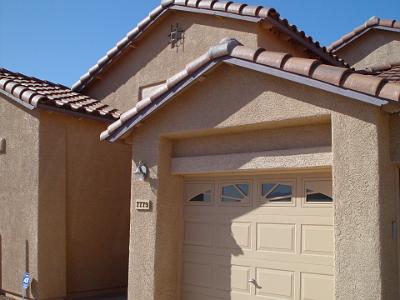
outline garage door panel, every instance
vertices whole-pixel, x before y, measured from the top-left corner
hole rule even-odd
[[[191,245],[204,246],[212,246],[213,244],[213,237],[211,233],[213,232],[213,228],[212,224],[205,222],[185,222],[185,228],[184,232],[185,232],[184,240],[185,244]]]
[[[296,224],[268,223],[257,223],[257,251],[283,252],[295,253],[296,243]]]
[[[266,297],[269,299],[294,299],[294,272],[290,271],[276,270],[272,269],[260,268],[256,268],[256,281],[260,288],[256,288],[256,295],[262,297],[262,298]]]
[[[237,265],[231,264],[233,265],[217,265],[215,271],[216,278],[215,283],[215,288],[218,290],[227,291],[231,291],[246,294],[250,294],[250,286],[249,284],[251,268],[247,266],[243,266]]]
[[[189,284],[195,286],[204,287],[208,288],[212,287],[212,281],[213,283],[212,276],[212,265],[210,264],[205,264],[193,262],[185,262],[183,266],[184,268],[184,273],[185,275],[184,280],[184,284]]]
[[[246,249],[251,249],[251,232],[252,224],[248,223],[234,222],[235,223],[221,224],[216,224],[214,228],[216,246],[222,248],[227,248],[239,250]]]
[[[334,252],[334,242],[333,226],[325,225],[302,225],[302,245],[301,250],[302,254],[309,255],[316,255],[333,256]]]
[[[320,299],[329,300],[334,300],[334,277],[330,275],[321,274],[301,273],[301,300],[322,300]]]

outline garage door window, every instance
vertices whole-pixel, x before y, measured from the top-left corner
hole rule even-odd
[[[286,182],[266,182],[261,184],[261,199],[262,203],[267,204],[289,204],[293,203],[292,199],[293,195],[293,187],[292,183]]]
[[[224,203],[230,204],[235,203],[249,203],[249,195],[250,185],[247,183],[236,183],[234,184],[223,184],[221,190],[221,202]]]
[[[187,204],[198,205],[209,205],[212,203],[213,193],[213,183],[210,183],[206,182],[204,183],[186,183],[185,186],[184,191],[185,197],[185,201]]]
[[[314,203],[318,204],[331,203],[333,202],[332,193],[332,185],[330,180],[322,180],[320,181],[307,181],[305,187],[306,199],[306,203],[312,204]]]

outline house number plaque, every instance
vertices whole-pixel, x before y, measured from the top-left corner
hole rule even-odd
[[[146,211],[150,210],[151,205],[150,200],[136,200],[135,205],[135,209],[138,210],[142,211]]]

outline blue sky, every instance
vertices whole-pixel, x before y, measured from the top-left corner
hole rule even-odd
[[[0,0],[0,66],[15,71],[70,86],[82,75],[120,39],[141,20],[155,7],[159,4],[160,0]],[[364,22],[372,16],[378,16],[382,18],[400,19],[400,0],[301,0],[244,0],[239,2],[262,5],[276,8],[282,16],[319,41],[325,46]]]

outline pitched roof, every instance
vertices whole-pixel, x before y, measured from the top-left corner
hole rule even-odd
[[[215,15],[244,20],[266,20],[269,22],[282,33],[305,48],[323,61],[330,64],[338,66],[347,66],[343,59],[341,59],[335,55],[328,53],[325,47],[321,47],[318,41],[314,41],[311,36],[306,36],[304,32],[299,30],[295,25],[291,25],[286,19],[282,19],[279,14],[275,9],[261,6],[252,6],[240,3],[235,3],[231,1],[203,0],[163,0],[160,6],[155,9],[121,40],[85,74],[72,86],[72,90],[77,91],[81,91],[108,66],[129,49],[133,42],[139,38],[157,19],[169,10],[184,11]]]
[[[371,66],[361,71],[361,73],[373,75],[384,78],[389,82],[400,83],[400,62],[396,62],[398,63],[383,64],[379,65]]]
[[[400,101],[400,84],[389,82],[385,79],[376,76],[360,74],[350,69],[323,64],[315,59],[293,57],[289,54],[269,51],[262,49],[251,49],[243,46],[236,39],[225,39],[220,44],[210,48],[208,52],[187,65],[185,69],[170,78],[152,95],[138,102],[133,108],[122,114],[120,119],[109,126],[101,135],[101,140],[107,140],[113,142],[139,123],[145,118],[189,85],[203,74],[222,62],[247,68],[324,90],[364,102],[381,106],[396,101]]]
[[[357,27],[352,31],[343,36],[339,39],[328,46],[328,52],[334,53],[346,45],[359,37],[374,28],[393,31],[400,32],[400,21],[387,19],[381,19],[377,17],[371,17],[368,21],[361,25]]]
[[[118,110],[113,108],[108,105],[84,95],[72,91],[68,88],[62,85],[39,79],[10,71],[0,67],[0,92],[15,101],[29,109],[33,109],[40,106],[44,108],[61,110],[65,112],[71,112],[83,114],[90,117],[100,118],[104,120],[113,121],[119,118],[120,114]]]

